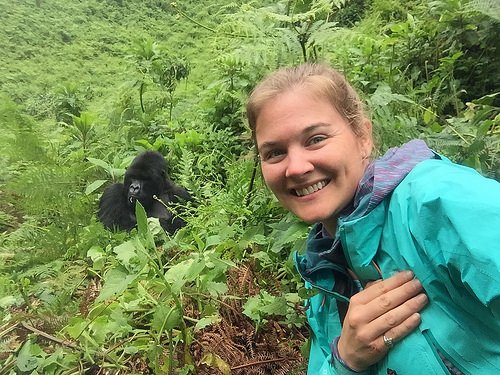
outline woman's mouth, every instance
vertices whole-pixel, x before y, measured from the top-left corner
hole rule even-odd
[[[292,190],[296,196],[303,197],[318,191],[324,188],[329,182],[328,180],[325,180],[318,182],[308,187],[300,189],[292,189]]]

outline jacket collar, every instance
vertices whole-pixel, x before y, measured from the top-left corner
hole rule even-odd
[[[328,236],[320,223],[314,225],[308,237],[306,258],[308,271],[329,266],[325,262],[338,264],[344,267],[337,252],[342,251],[341,241],[344,247],[344,253],[350,268],[363,280],[369,280],[378,279],[380,276],[376,266],[372,260],[375,256],[381,239],[385,212],[388,201],[384,200],[417,164],[424,160],[438,157],[422,140],[413,140],[397,148],[391,148],[379,159],[370,164],[361,180],[352,203],[339,219],[335,238]]]
[[[338,235],[343,244],[345,256],[352,271],[362,280],[375,280],[381,277],[378,268],[373,260],[378,250],[382,235],[383,228],[385,221],[385,215],[389,200],[385,200],[380,203],[368,214],[356,219],[344,221],[340,218],[338,228]]]

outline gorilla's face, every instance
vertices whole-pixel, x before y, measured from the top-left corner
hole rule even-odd
[[[130,207],[134,208],[137,200],[145,207],[149,207],[153,201],[153,196],[155,193],[153,184],[145,180],[131,178],[128,186],[127,201]]]
[[[154,158],[155,154],[151,154],[149,158],[144,157],[134,162],[127,170],[124,181],[124,193],[127,198],[127,203],[132,209],[135,208],[136,201],[139,200],[143,207],[147,209],[153,205],[154,201],[153,195],[159,196],[166,189],[166,165],[163,158]]]

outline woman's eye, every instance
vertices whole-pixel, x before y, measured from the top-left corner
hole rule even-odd
[[[284,152],[280,150],[271,150],[265,153],[263,158],[265,161],[270,160],[275,160],[284,155]]]
[[[312,145],[322,142],[326,137],[322,136],[316,136],[312,137],[309,141],[309,144]]]

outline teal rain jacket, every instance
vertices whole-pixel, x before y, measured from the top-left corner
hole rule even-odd
[[[383,278],[389,278],[394,272],[411,269],[422,283],[429,298],[429,303],[422,313],[420,326],[391,349],[386,357],[362,374],[381,374],[413,375],[450,374],[437,351],[464,374],[481,375],[500,374],[500,182],[485,178],[472,169],[452,163],[448,160],[430,159],[418,163],[390,194],[370,212],[364,216],[350,221],[339,220],[337,232],[349,266],[363,282],[380,278],[373,261],[379,266]],[[317,255],[325,250],[326,240],[314,238],[322,228],[317,224],[309,235],[307,255],[296,257],[297,268],[308,285],[320,291],[308,301],[307,317],[312,333],[308,375],[354,374],[332,359],[329,344],[342,332],[335,298],[346,299],[332,292],[335,284],[334,271],[343,268]]]

